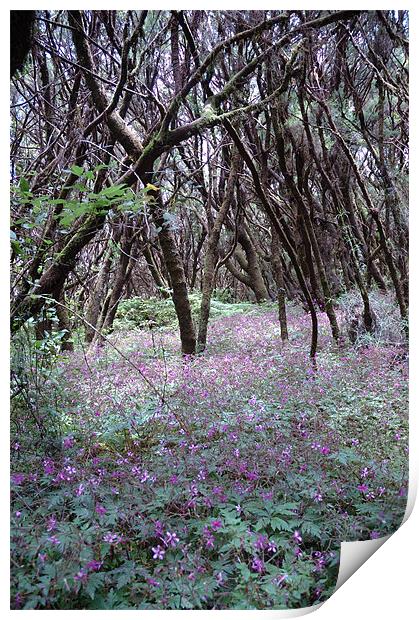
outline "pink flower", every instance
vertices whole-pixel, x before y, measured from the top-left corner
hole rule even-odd
[[[263,560],[257,557],[254,557],[251,565],[252,569],[259,573],[263,573],[265,568]]]
[[[298,559],[301,555],[302,557],[302,552],[300,548],[297,545],[294,549],[294,554]]]
[[[46,475],[50,475],[54,474],[55,470],[54,462],[52,459],[48,458],[43,461],[44,472]]]
[[[93,571],[99,571],[102,566],[102,562],[95,560],[90,560],[86,566],[87,569]]]
[[[14,473],[16,474],[12,474],[11,479],[14,484],[18,486],[24,481],[26,477],[25,474],[21,473]]]
[[[56,529],[57,523],[56,519],[54,515],[53,515],[48,519],[47,526],[47,531],[53,531]]]
[[[364,467],[361,472],[361,477],[363,478],[367,478],[369,475],[369,469],[366,467]]]
[[[253,481],[258,479],[259,477],[257,472],[255,471],[246,471],[245,474],[246,478],[249,480]]]
[[[179,541],[179,539],[177,536],[175,532],[170,533],[172,532],[166,531],[166,536],[163,541],[167,546],[177,547],[176,546]]]
[[[254,545],[256,549],[262,551],[268,546],[269,542],[267,537],[265,536],[267,535],[259,535]]]
[[[98,515],[102,516],[106,514],[106,509],[100,504],[96,504],[95,511]]]
[[[165,552],[164,548],[159,545],[155,547],[152,547],[153,556],[153,560],[154,559],[162,560],[164,558]]]
[[[72,436],[68,436],[63,439],[63,446],[65,449],[70,448],[74,445],[74,437]]]
[[[214,531],[215,531],[223,527],[223,524],[221,520],[218,519],[216,520],[211,521],[211,526]]]
[[[158,587],[160,584],[161,583],[157,581],[152,578],[148,577],[150,578],[147,578],[147,583],[153,587]]]
[[[122,536],[118,534],[112,532],[108,532],[103,536],[103,541],[108,543],[112,545],[116,545],[122,542],[123,540]]]
[[[85,583],[87,582],[88,578],[88,576],[84,569],[81,569],[74,577],[75,580],[78,581]]]
[[[296,530],[293,535],[293,540],[297,543],[299,544],[302,543],[302,538],[299,531]]]

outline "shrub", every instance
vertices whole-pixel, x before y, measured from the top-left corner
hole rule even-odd
[[[374,323],[372,332],[367,332],[362,319],[363,305],[361,297],[359,293],[355,291],[340,296],[338,300],[338,307],[342,316],[343,332],[347,334],[351,342],[357,347],[366,346],[370,344],[381,345],[399,345],[405,342],[400,315],[397,304],[391,295],[375,290],[369,293],[370,302],[373,314]]]
[[[171,298],[165,299],[152,298],[144,299],[138,297],[134,297],[120,302],[114,324],[115,329],[126,330],[137,328],[143,329],[150,327],[175,327],[177,324],[177,318],[173,302]],[[217,299],[213,299],[211,303],[210,318],[214,318],[251,311],[253,308],[252,304],[246,302],[232,303]],[[196,323],[199,319],[199,315],[201,302],[201,293],[194,292],[189,295],[189,299],[193,318]]]

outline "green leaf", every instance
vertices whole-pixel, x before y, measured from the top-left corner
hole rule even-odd
[[[72,173],[79,177],[83,175],[84,171],[85,170],[81,167],[76,165],[72,165],[70,169]]]
[[[28,182],[25,178],[22,177],[20,180],[19,185],[20,190],[25,193],[29,192],[30,188],[30,186]]]
[[[268,526],[270,522],[270,519],[266,517],[260,519],[256,522],[255,529],[257,531],[259,531],[266,528],[267,524]]]
[[[110,198],[113,197],[121,197],[125,195],[126,187],[123,183],[122,185],[114,185],[110,187],[103,189],[100,193],[101,196],[105,196]]]
[[[11,239],[11,245],[13,249],[16,254],[21,255],[23,254],[23,251],[19,241]]]
[[[270,525],[273,530],[284,531],[292,531],[293,528],[290,525],[290,524],[283,519],[279,517],[273,517],[270,522]]]
[[[89,598],[94,599],[96,590],[103,585],[104,581],[105,573],[93,573],[89,575],[89,579],[85,587],[86,593],[91,597]]]
[[[294,502],[289,502],[287,503],[281,504],[277,506],[276,505],[275,512],[277,514],[284,515],[295,516],[295,510],[297,510],[299,506],[298,503]]]
[[[318,525],[310,521],[306,522],[307,521],[303,522],[301,526],[301,530],[303,534],[308,534],[316,538],[321,538],[321,529]]]
[[[247,582],[251,577],[251,572],[247,566],[247,565],[243,564],[238,564],[237,567],[240,573],[243,580],[243,581]]]

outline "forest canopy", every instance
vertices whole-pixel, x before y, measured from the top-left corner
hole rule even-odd
[[[179,324],[183,353],[204,349],[212,288],[233,289],[238,297],[260,301],[278,296],[285,335],[284,297],[299,299],[313,318],[312,357],[316,349],[316,307],[326,311],[334,338],[340,337],[332,300],[346,289],[357,288],[362,298],[362,313],[366,331],[373,329],[374,319],[367,295],[371,282],[381,290],[394,289],[402,321],[407,317],[407,60],[407,12],[363,11],[190,11],[39,11],[36,16],[30,59],[12,81],[12,329],[16,330],[31,316],[38,316],[47,299],[56,300],[63,329],[65,309],[74,302],[82,311],[89,339],[94,329],[111,329],[121,298],[133,296],[172,296]],[[198,288],[203,294],[198,334],[192,320],[188,292]]]

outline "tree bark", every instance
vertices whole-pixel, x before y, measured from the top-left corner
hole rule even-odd
[[[275,283],[277,288],[278,312],[278,317],[280,325],[281,339],[285,343],[289,338],[287,326],[287,320],[285,298],[285,294],[284,281],[280,251],[279,237],[274,227],[271,226],[272,239],[271,246],[271,261]]]
[[[230,207],[238,172],[239,160],[237,149],[234,149],[232,155],[229,175],[223,201],[217,214],[210,231],[208,237],[207,247],[204,260],[204,269],[202,287],[202,298],[201,302],[198,335],[198,353],[205,350],[207,338],[207,331],[210,309],[211,299],[215,283],[214,280],[216,264],[218,253],[218,247],[223,223]]]

